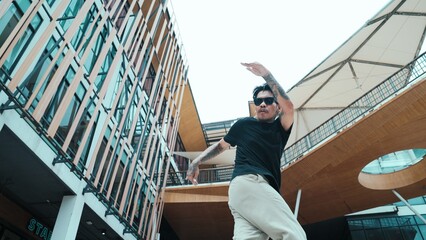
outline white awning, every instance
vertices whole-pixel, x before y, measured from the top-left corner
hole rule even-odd
[[[393,0],[374,16],[351,37],[288,91],[288,95],[293,102],[297,112],[292,137],[289,142],[290,145],[323,123],[335,114],[353,102],[406,65],[418,56],[421,51],[425,35],[426,21],[426,0]]]

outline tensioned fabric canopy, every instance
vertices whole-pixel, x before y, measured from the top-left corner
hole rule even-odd
[[[419,55],[424,41],[426,21],[426,0],[393,0],[368,21],[352,36],[287,92],[294,104],[297,112],[295,119],[295,130],[289,144],[296,141],[329,119],[335,114],[346,107],[406,65]]]
[[[426,0],[392,0],[369,20],[352,36],[287,92],[293,102],[296,110],[294,127],[287,146],[295,142],[310,132],[392,75],[417,57],[422,50],[426,28]],[[228,165],[233,163],[235,151],[230,150],[207,163],[209,164]],[[193,159],[201,152],[175,152],[175,154]]]

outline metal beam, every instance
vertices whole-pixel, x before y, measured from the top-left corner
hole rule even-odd
[[[426,219],[416,210],[399,194],[396,190],[392,190],[392,191],[406,206],[416,214],[416,216],[418,216],[426,225]]]

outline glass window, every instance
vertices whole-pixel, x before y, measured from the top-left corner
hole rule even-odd
[[[26,0],[22,0],[18,1],[13,1],[9,8],[5,13],[0,19],[0,48],[4,43],[21,18],[23,14],[28,8],[30,4],[30,1]]]
[[[3,66],[2,66],[5,71],[11,75],[11,73],[15,68],[18,62],[21,58],[27,48],[28,48],[30,40],[34,37],[35,33],[41,25],[42,19],[38,13],[34,17],[30,24],[16,44],[7,58]],[[22,17],[22,11],[19,11],[18,12],[19,6],[14,6],[16,7],[14,16],[9,19],[12,22],[6,22],[2,23],[4,16],[0,21],[0,27],[3,24],[11,24],[14,28],[16,25],[16,21]],[[8,35],[11,33],[9,28],[5,27],[1,33],[1,35],[5,34]],[[5,36],[0,36],[1,38],[5,39]],[[17,15],[20,12],[21,15]],[[1,42],[5,40],[0,40]]]
[[[95,132],[97,123],[99,118],[99,114],[97,114],[97,119],[95,120],[93,125],[91,129],[90,128],[90,133],[87,140],[79,160],[79,167],[81,168],[85,168],[89,151],[91,146],[92,146],[94,134]]]
[[[84,37],[87,33],[90,27],[92,27],[93,28],[91,33],[90,36],[93,34],[94,28],[95,30],[97,26],[98,25],[92,26],[95,20],[95,16],[98,14],[98,10],[95,4],[94,3],[88,13],[85,17],[85,19],[80,25],[77,32],[74,36],[71,42],[71,43],[74,48],[74,49],[78,49]]]
[[[51,8],[53,5],[56,1],[57,0],[46,0],[46,1]]]
[[[68,150],[70,155],[74,156],[81,144],[81,142],[85,133],[89,123],[94,113],[96,105],[97,99],[95,101],[94,97],[91,97],[83,113],[79,123],[75,131],[70,143]],[[80,157],[79,168],[83,169],[86,163],[87,156],[89,148],[96,126],[96,121],[95,121],[90,131],[91,131],[88,140]]]
[[[394,227],[396,228],[383,228],[383,233],[386,240],[399,240],[403,239],[403,237],[400,231],[399,227]]]
[[[135,149],[136,149],[140,141],[143,136],[142,135],[144,128],[146,119],[143,109],[147,106],[142,106],[142,108],[138,117],[134,131],[133,136],[131,143],[131,146]]]
[[[143,203],[147,195],[148,187],[147,179],[143,179],[142,182],[141,193],[140,191],[139,198],[136,202],[136,212],[134,218],[135,218],[135,222],[139,222],[143,216],[142,215],[143,206],[139,203]],[[138,182],[140,182],[139,180]]]
[[[102,160],[102,157],[106,148],[108,139],[104,136],[102,139],[102,141],[97,153],[96,152],[96,156],[94,166],[92,171],[90,180],[93,182],[98,172],[101,160]]]
[[[130,3],[127,1],[125,1],[123,6],[119,8],[119,14],[117,10],[113,17],[114,18],[116,18],[117,12],[119,15],[115,23],[115,26],[118,31],[120,29],[122,25],[126,15],[128,12],[130,7]]]
[[[408,200],[408,203],[411,205],[420,205],[425,204],[423,197],[416,197],[418,198],[413,198]]]
[[[426,240],[426,225],[420,225],[419,227],[418,225],[420,232],[420,233],[424,240],[425,238]]]
[[[404,239],[419,239],[419,238],[414,238],[417,236],[421,236],[421,234],[419,228],[416,226],[403,226],[405,227],[401,227],[401,231],[403,236],[404,236]]]
[[[414,216],[415,220],[418,225],[423,225],[426,223],[424,221],[417,216]],[[420,215],[425,219],[426,219],[426,215],[424,214]]]
[[[111,64],[113,61],[117,51],[117,50],[113,43],[110,49],[107,54],[96,79],[95,80],[95,84],[97,91],[97,93],[99,93],[102,87],[107,74],[110,69]]]
[[[41,94],[39,93],[33,104],[32,109],[33,110],[37,104],[40,99],[43,92],[46,86],[50,81],[56,71],[62,60],[64,55],[62,54],[58,59],[56,63],[50,71],[47,77],[47,81],[42,81],[42,77],[48,69],[48,67],[51,63],[53,57],[57,52],[59,45],[62,40],[58,40],[58,41],[53,38],[51,38],[47,44],[42,54],[34,67],[23,82],[20,84],[19,89],[20,94],[18,97],[21,104],[25,104],[30,96],[32,95],[37,86],[40,82],[44,82],[44,83],[40,90]]]
[[[390,227],[399,226],[397,218],[391,217],[387,217],[389,218],[384,218],[380,219],[380,222],[382,227]]]
[[[0,48],[4,43],[10,34],[16,26],[18,23],[23,14],[21,9],[14,4],[11,4],[10,8],[6,11],[4,16],[0,19]]]
[[[49,104],[45,111],[45,112],[41,120],[42,125],[47,129],[49,127],[52,120],[57,111],[64,96],[71,82],[74,78],[75,74],[75,71],[70,67],[69,67],[64,77],[61,81],[58,87],[58,89],[55,93],[54,97],[51,99]],[[41,90],[39,93],[40,94]]]
[[[413,154],[414,154],[416,158],[421,159],[425,157],[426,153],[426,149],[413,149]]]
[[[348,224],[353,240],[364,239],[373,239],[400,240],[404,239],[421,240],[426,240],[426,225],[422,220],[415,216],[400,216],[398,217],[386,217],[379,219],[378,222],[376,218],[372,219],[348,220]],[[363,224],[365,231],[365,237],[363,234]]]
[[[122,118],[124,114],[123,115],[126,106],[130,99],[130,95],[132,87],[132,83],[129,77],[127,77],[127,79],[120,95],[120,98],[115,110],[114,116],[118,123],[120,123]]]
[[[114,179],[112,183],[111,197],[112,199],[116,199],[118,190],[121,183],[122,176],[123,176],[124,169],[124,165],[121,160],[118,166],[117,172],[115,174]],[[122,157],[122,159],[124,155],[123,153]]]
[[[145,73],[145,71],[147,67],[150,53],[151,53],[152,44],[151,42],[147,42],[148,46],[145,52],[142,55],[142,51],[143,49],[142,44],[139,46],[137,50],[138,50],[135,60],[134,64],[135,64],[139,62],[139,57],[143,55],[142,64],[139,69],[138,74],[137,74],[139,79],[142,79]]]
[[[152,126],[152,118],[150,117],[146,120],[145,125],[146,123],[146,128],[144,131],[142,136],[141,137],[141,143],[142,148],[139,153],[138,158],[139,161],[142,161],[146,151],[147,151],[147,142],[148,136],[151,130]]]
[[[68,107],[64,116],[63,117],[59,127],[55,136],[55,139],[61,144],[63,144],[64,140],[66,137],[68,133],[78,111],[81,104],[83,98],[86,93],[86,90],[82,84],[80,83]],[[69,86],[64,85],[64,92],[66,92],[66,88]],[[54,104],[56,104],[56,106],[59,106],[59,102]],[[62,98],[62,93],[61,95],[61,100]]]
[[[152,92],[154,82],[156,75],[155,69],[154,69],[152,65],[151,65],[149,69],[149,72],[145,80],[145,82],[143,88],[146,92],[148,96],[150,96]]]
[[[105,158],[105,160],[104,165],[100,166],[101,167],[102,167],[100,175],[100,180],[98,184],[98,188],[100,188],[103,183],[104,179],[111,164],[110,163],[111,158],[113,153],[113,146],[110,145],[108,151],[107,150],[107,155]],[[104,152],[99,151],[98,153],[97,160],[101,161],[103,156]],[[97,176],[100,173],[96,173]]]
[[[367,239],[372,240],[383,240],[385,239],[380,228],[378,229],[371,229],[365,230],[365,232]]]
[[[106,94],[102,103],[106,109],[110,110],[115,100],[119,95],[119,87],[123,80],[123,76],[126,70],[127,63],[126,60],[125,54],[122,54],[121,58],[119,71],[114,73],[114,74],[110,83],[109,82],[108,90]]]
[[[130,105],[129,104],[129,108],[127,116],[125,117],[124,124],[122,128],[122,135],[127,137],[130,133],[131,127],[132,127],[134,118],[138,117],[134,115],[136,115],[136,113],[138,104],[140,100],[141,94],[141,89],[139,85],[137,85],[136,88],[135,93],[133,96],[133,98]]]
[[[153,138],[151,139],[150,140],[152,145],[151,146],[147,151],[148,151],[147,156],[149,156],[149,157],[144,163],[143,161],[144,169],[146,169],[148,174],[150,175],[154,175],[155,174],[155,170],[153,167],[153,165],[156,160],[154,157],[156,155],[151,153],[156,153],[160,147],[160,139],[158,138]],[[156,136],[155,129],[153,135]]]
[[[406,204],[404,202],[400,201],[401,202],[397,202],[392,205],[399,206],[406,206]]]
[[[114,169],[116,165],[116,163],[120,163],[118,161],[118,153],[119,153],[121,149],[119,144],[117,144],[117,148],[116,146],[114,153],[115,152],[112,158],[110,163],[107,165],[105,166],[108,168],[107,173],[105,177],[104,186],[102,190],[102,191],[106,196],[109,186],[112,184],[114,184],[112,179],[115,171]]]
[[[124,30],[121,37],[121,40],[123,44],[126,42],[131,30],[134,24],[136,19],[136,15],[132,14],[129,18]]]
[[[121,206],[120,204],[124,194],[125,182],[126,182],[128,177],[129,177],[130,167],[131,166],[130,161],[128,164],[124,163],[125,165],[124,173],[122,174],[121,181],[119,187],[119,194],[117,198],[117,203],[116,207],[118,208]],[[127,155],[123,157],[125,161],[127,161],[129,157],[126,153],[125,155]],[[123,158],[122,161],[123,163]]]
[[[403,216],[398,218],[399,224],[401,226],[411,225],[415,225],[415,221],[413,216]]]
[[[59,24],[63,28],[64,32],[66,32],[72,23],[76,16],[78,12],[81,8],[84,3],[84,0],[71,0],[69,4],[62,17],[60,18],[58,18]]]
[[[363,219],[362,221],[364,225],[365,229],[372,228],[380,228],[380,224],[379,219]]]
[[[124,216],[128,218],[130,216],[126,213],[132,213],[133,207],[134,207],[135,195],[137,194],[133,194],[134,191],[134,189],[138,189],[138,183],[136,182],[139,177],[140,177],[136,170],[132,176],[132,179],[130,185],[129,184],[129,189],[132,189],[133,191],[129,191],[125,192],[127,193],[126,199],[124,202],[124,213],[123,211]]]
[[[415,164],[422,159],[422,152],[424,156],[424,149],[413,149],[409,150],[404,150],[395,152],[382,156],[368,164],[362,171],[365,172],[375,174],[389,173],[401,170],[406,168]],[[424,204],[423,198],[419,197],[421,198],[416,198],[409,200],[410,204]]]
[[[100,22],[101,22],[101,18],[98,18],[93,27],[92,28],[91,32],[90,32],[89,36],[86,37],[86,40],[80,50],[78,54],[79,57],[81,58],[87,47],[90,41],[93,37],[94,33],[98,27]],[[83,33],[83,35],[86,34],[88,33]],[[79,42],[78,45],[80,44]]]
[[[110,30],[110,26],[107,22],[102,29],[102,30],[98,36],[94,45],[90,51],[84,65],[84,66],[89,74],[92,70],[95,64],[98,59],[98,57],[104,46],[106,40],[109,35]]]

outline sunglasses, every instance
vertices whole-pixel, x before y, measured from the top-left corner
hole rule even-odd
[[[276,100],[272,97],[268,97],[264,98],[254,98],[254,104],[257,106],[261,105],[263,101],[264,102],[265,102],[266,105],[270,105],[274,103],[275,101]]]

